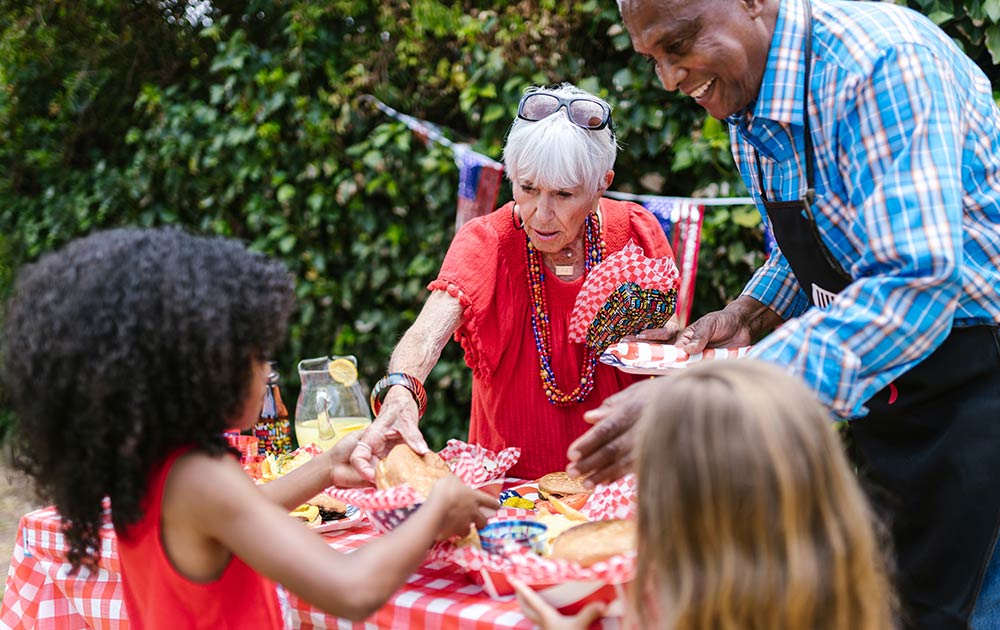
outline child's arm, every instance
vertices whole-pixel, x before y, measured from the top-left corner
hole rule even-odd
[[[163,502],[164,547],[178,571],[192,579],[211,580],[220,576],[231,551],[260,573],[281,584],[305,600],[337,616],[358,620],[368,617],[390,597],[414,571],[435,539],[466,533],[470,523],[485,524],[486,516],[498,506],[495,498],[467,487],[453,476],[438,481],[424,505],[396,529],[348,555],[331,550],[324,539],[289,517],[284,508],[267,499],[232,458],[194,454],[180,458],[170,474]]]
[[[330,486],[347,487],[356,487],[370,485],[368,481],[361,476],[349,462],[349,458],[358,440],[357,434],[348,434],[329,450],[319,456],[315,457],[302,466],[279,478],[261,486],[261,490],[267,498],[287,510],[291,510]]]

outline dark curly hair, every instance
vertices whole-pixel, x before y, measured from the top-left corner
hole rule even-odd
[[[6,310],[0,374],[15,412],[15,465],[35,478],[40,494],[55,504],[61,515],[72,569],[96,564],[104,498],[110,496],[114,528],[120,533],[143,516],[141,506],[150,469],[172,449],[189,443],[210,454],[226,453],[225,422],[238,413],[249,390],[253,358],[268,358],[284,338],[293,299],[292,278],[282,265],[229,239],[197,237],[175,228],[110,230],[82,238],[20,270]]]

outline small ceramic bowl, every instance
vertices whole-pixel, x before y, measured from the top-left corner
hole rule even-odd
[[[503,553],[512,547],[517,548],[527,547],[536,553],[542,554],[544,547],[544,535],[547,529],[545,525],[536,521],[520,520],[508,520],[491,523],[479,531],[482,549],[489,553]]]

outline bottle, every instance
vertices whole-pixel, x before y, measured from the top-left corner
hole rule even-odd
[[[298,365],[301,386],[295,412],[295,434],[300,447],[309,444],[316,444],[325,450],[349,432],[367,427],[372,421],[366,396],[366,390],[358,379],[357,362],[354,356],[323,357],[301,360]]]
[[[278,455],[290,452],[292,448],[292,434],[288,411],[282,400],[279,387],[280,375],[275,366],[275,362],[269,362],[270,368],[259,421],[254,425],[253,434],[258,440],[259,455],[264,456],[269,454]]]

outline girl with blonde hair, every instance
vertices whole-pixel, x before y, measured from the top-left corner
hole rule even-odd
[[[750,359],[699,365],[658,381],[656,393],[643,412],[636,466],[639,500],[637,569],[626,617],[637,628],[773,630],[824,629],[834,630],[883,629],[893,627],[893,600],[875,519],[850,468],[827,412],[801,382],[771,365]],[[533,592],[519,584],[518,592],[527,615],[546,628],[586,627],[598,611],[590,609],[586,617],[562,618]]]

